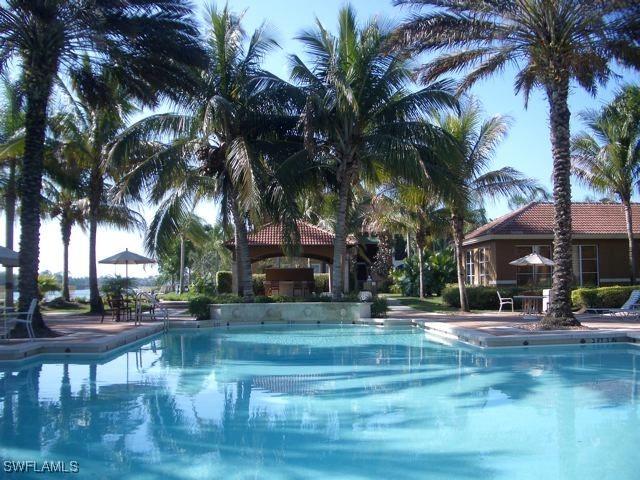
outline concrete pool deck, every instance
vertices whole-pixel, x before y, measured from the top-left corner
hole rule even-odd
[[[522,315],[517,312],[455,313],[426,313],[401,304],[392,300],[389,306],[388,316],[399,321],[410,319],[413,324],[436,336],[449,340],[459,341],[471,345],[485,348],[502,347],[605,343],[640,343],[640,320],[633,317],[610,317],[602,315],[577,315],[585,329],[541,331],[527,330],[526,325],[532,325],[538,322],[540,317]]]
[[[391,301],[387,318],[360,319],[349,323],[380,326],[416,326],[445,341],[457,341],[480,348],[608,343],[640,343],[640,321],[629,318],[594,316],[580,319],[586,330],[530,331],[520,326],[535,323],[537,319],[510,313],[426,313]],[[45,323],[60,336],[51,338],[0,340],[0,362],[16,362],[44,355],[61,355],[73,357],[98,357],[109,354],[115,350],[151,337],[163,332],[164,327],[161,322],[148,322],[137,326],[132,322],[114,322],[108,319],[101,323],[100,316],[51,314],[45,316]],[[215,328],[243,327],[267,324],[316,324],[321,322],[298,321],[294,322],[273,321],[268,322],[236,321],[231,325],[215,320],[198,321],[180,316],[169,320],[169,329]]]

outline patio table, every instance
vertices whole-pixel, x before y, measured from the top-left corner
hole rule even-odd
[[[513,296],[514,300],[521,300],[522,304],[522,314],[525,315],[537,314],[541,313],[543,296],[523,295],[518,296]]]

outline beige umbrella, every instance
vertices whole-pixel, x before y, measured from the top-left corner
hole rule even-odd
[[[126,277],[126,283],[128,288],[128,265],[140,265],[156,263],[157,262],[153,259],[137,254],[126,249],[126,250],[104,259],[99,261],[99,263],[104,264],[125,265]]]
[[[519,266],[554,266],[555,264],[552,260],[545,257],[537,253],[532,253],[525,256],[509,262],[510,265]]]
[[[19,253],[5,247],[0,246],[0,264],[6,267],[19,267]]]

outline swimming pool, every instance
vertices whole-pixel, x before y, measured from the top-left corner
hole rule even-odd
[[[638,349],[622,345],[500,350],[494,353],[434,343],[418,328],[332,327],[271,327],[225,331],[173,332],[119,354],[102,364],[53,361],[0,371],[0,456],[4,462],[21,460],[78,462],[79,478],[283,478],[419,478],[566,479],[639,478],[640,412],[638,400]]]

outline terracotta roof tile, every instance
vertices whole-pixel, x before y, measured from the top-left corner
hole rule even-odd
[[[300,246],[332,246],[334,242],[334,233],[303,221],[297,221],[298,228],[300,233]],[[263,246],[282,245],[282,224],[270,223],[248,234],[248,242],[249,246]],[[346,242],[350,245],[357,243],[355,237],[349,235]],[[233,245],[233,241],[227,243]]]
[[[552,203],[534,202],[494,220],[466,235],[466,240],[487,235],[540,235],[553,233],[554,208]],[[574,235],[617,235],[626,234],[626,224],[624,212],[620,204],[612,203],[584,203],[578,202],[572,204],[572,231]],[[639,220],[634,222],[634,233],[640,234],[640,204],[632,204],[632,215]]]

